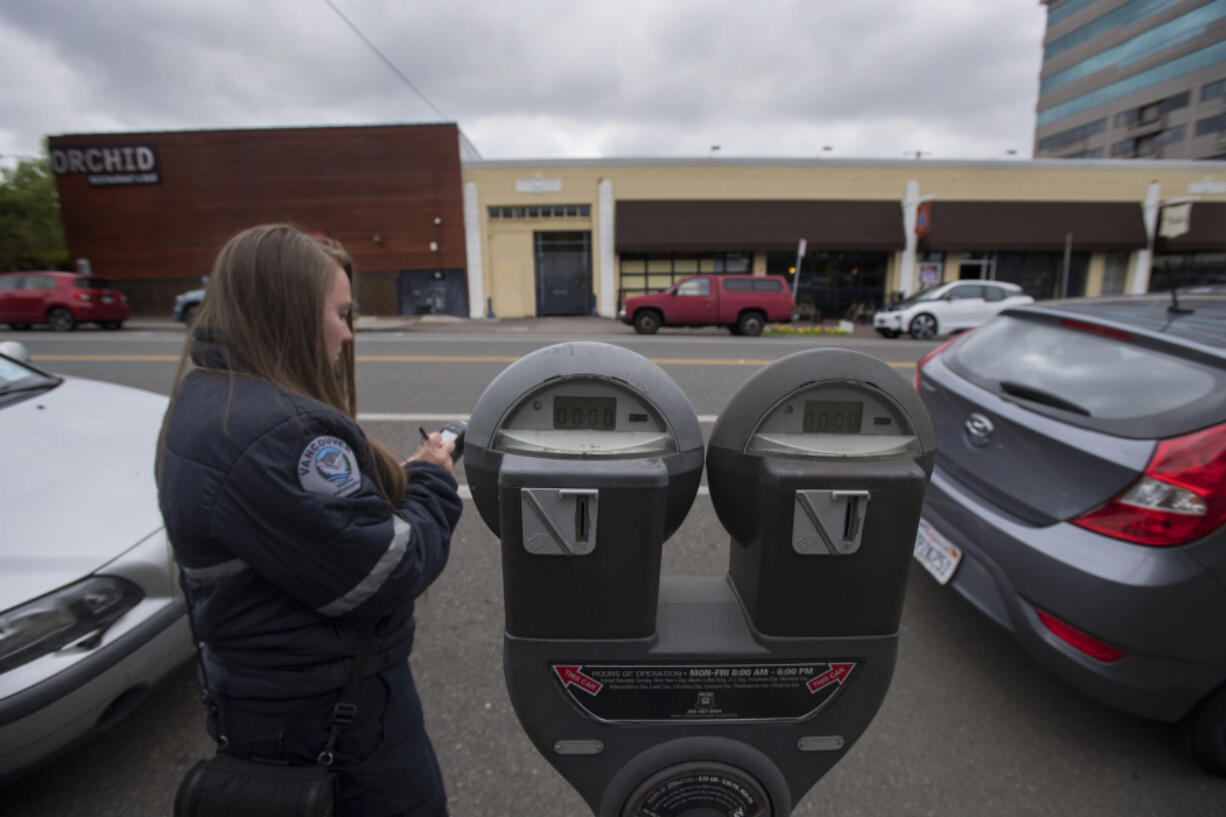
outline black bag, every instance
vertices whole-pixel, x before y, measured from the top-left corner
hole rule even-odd
[[[218,750],[214,757],[195,763],[181,782],[175,798],[174,817],[334,817],[337,789],[336,777],[329,768],[333,758],[332,751],[340,734],[353,720],[357,712],[355,701],[373,645],[375,625],[373,621],[365,625],[347,681],[330,719],[330,735],[315,764],[297,766],[268,761],[241,758],[225,753],[227,741],[223,731],[218,741]],[[218,718],[218,710],[209,690],[200,643],[196,636],[191,613],[192,601],[186,578],[180,571],[180,581],[187,603],[187,619],[195,646],[202,687],[202,699],[210,717]]]
[[[174,817],[333,817],[335,812],[336,779],[327,766],[316,764],[305,766],[292,766],[239,758],[219,751],[214,757],[197,762],[187,773],[177,792],[174,807]]]

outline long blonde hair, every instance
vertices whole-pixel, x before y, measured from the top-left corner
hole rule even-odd
[[[229,377],[248,376],[259,378],[285,391],[328,405],[356,422],[356,392],[353,342],[344,344],[339,362],[329,359],[322,321],[326,299],[335,281],[335,270],[340,266],[352,279],[352,263],[341,245],[331,239],[318,240],[285,223],[251,227],[230,239],[218,255],[209,279],[207,293],[198,310],[181,358],[172,391],[168,419],[190,364],[194,335],[216,339]],[[367,435],[376,463],[378,484],[389,500],[397,504],[404,496],[407,479],[398,457]],[[158,455],[160,462],[163,440],[159,440]]]

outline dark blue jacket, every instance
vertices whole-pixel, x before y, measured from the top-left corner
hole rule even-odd
[[[367,668],[369,675],[405,661],[411,651],[414,630],[413,601],[441,572],[447,560],[450,536],[462,510],[454,478],[438,465],[411,463],[408,491],[396,507],[378,489],[372,453],[358,424],[330,407],[283,391],[261,380],[198,368],[185,378],[166,424],[158,497],[168,534],[194,598],[194,620],[204,651],[208,681],[212,692],[231,697],[293,698],[337,690],[344,685],[364,620],[376,619],[376,648]]]

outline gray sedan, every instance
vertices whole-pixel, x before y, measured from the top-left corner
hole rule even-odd
[[[916,383],[937,431],[938,454],[914,554],[929,572],[1011,633],[1035,659],[1092,697],[1136,715],[1167,722],[1185,720],[1190,753],[1207,771],[1226,774],[1226,553],[1226,296],[1185,297],[1177,308],[1169,296],[1081,299],[1008,309],[992,322],[935,350],[920,363]]]

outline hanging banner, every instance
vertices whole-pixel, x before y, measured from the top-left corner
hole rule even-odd
[[[917,237],[922,238],[929,232],[931,224],[931,202],[923,202],[918,205],[915,232]]]
[[[1162,238],[1175,238],[1188,232],[1190,228],[1190,217],[1192,202],[1185,202],[1180,204],[1166,205],[1161,212],[1161,219],[1158,233]]]

